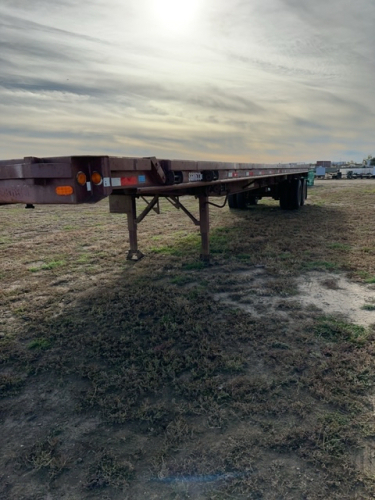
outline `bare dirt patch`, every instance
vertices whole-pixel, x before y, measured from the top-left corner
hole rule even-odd
[[[314,311],[321,310],[322,314],[335,316],[343,318],[350,322],[359,324],[367,327],[375,323],[375,290],[374,285],[363,283],[353,282],[341,274],[314,271],[302,274],[295,279],[283,280],[275,280],[266,273],[264,269],[256,269],[249,271],[232,272],[232,276],[237,276],[238,284],[237,289],[230,286],[227,291],[216,293],[214,299],[230,306],[247,312],[256,317],[260,317],[266,312],[272,315],[293,320],[294,316],[290,311],[305,308],[314,308]]]
[[[375,301],[375,291],[374,286],[364,283],[353,282],[341,275],[325,273],[324,274],[315,272],[300,276],[297,280],[297,285],[300,293],[299,299],[304,305],[308,306],[312,305],[320,309],[329,315],[341,315],[351,322],[367,326],[375,323],[375,308],[368,310],[364,307],[374,305]]]

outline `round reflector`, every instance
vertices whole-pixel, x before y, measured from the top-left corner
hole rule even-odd
[[[78,183],[83,186],[86,184],[87,178],[85,173],[81,171],[80,170],[77,174],[76,178]]]
[[[93,184],[98,185],[102,184],[102,177],[99,172],[94,171],[91,176],[91,180]]]

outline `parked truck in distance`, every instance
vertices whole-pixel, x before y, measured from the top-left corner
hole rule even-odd
[[[324,161],[317,161],[315,169],[315,177],[318,179],[354,179],[375,178],[375,159],[370,154],[368,158],[363,160],[362,164],[357,164],[353,162],[333,166],[329,165],[332,162]]]
[[[375,166],[373,167],[358,167],[354,168],[350,167],[342,168],[339,170],[340,178],[354,179],[359,178],[361,179],[366,178],[375,178]]]

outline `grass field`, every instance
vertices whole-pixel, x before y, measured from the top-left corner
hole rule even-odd
[[[146,257],[138,263],[126,262],[127,236],[125,216],[109,214],[106,202],[82,207],[46,206],[27,211],[21,205],[1,207],[0,244],[0,500],[103,499],[125,500],[334,499],[375,499],[375,304],[371,298],[375,288],[375,181],[352,181],[320,181],[310,190],[307,205],[297,212],[282,212],[274,201],[264,200],[250,211],[211,210],[212,265],[205,267],[199,262],[199,233],[183,213],[162,202],[162,215],[150,214],[139,227],[139,244]],[[349,303],[351,283],[364,292],[359,308],[372,321],[353,323],[343,305],[341,314],[329,314],[324,292],[339,289],[342,278],[347,280]],[[318,276],[321,284],[321,308],[301,301],[300,283]],[[197,201],[189,199],[186,205],[197,212]]]

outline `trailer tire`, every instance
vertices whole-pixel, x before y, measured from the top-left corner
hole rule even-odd
[[[257,205],[259,198],[253,194],[250,194],[250,192],[242,192],[236,194],[237,206],[238,209],[242,209],[243,210],[248,209],[252,206],[253,206]]]
[[[248,208],[247,201],[247,193],[242,192],[236,194],[237,206],[238,209],[242,209],[243,210],[247,208]]]
[[[280,205],[281,209],[286,210],[295,210],[300,208],[302,199],[303,193],[302,183],[300,179],[294,179],[290,182],[284,182],[280,185],[279,189],[280,195]]]
[[[237,199],[236,194],[229,194],[228,197],[228,204],[230,209],[236,209],[237,207]]]
[[[302,184],[300,179],[293,179],[289,186],[289,199],[290,209],[295,210],[299,209],[301,205],[302,194],[303,190],[302,189]]]
[[[300,206],[304,206],[306,198],[307,198],[307,184],[306,179],[301,179],[301,197]]]
[[[284,210],[286,210],[290,209],[289,186],[288,182],[284,182],[279,185],[279,200],[280,208]]]

